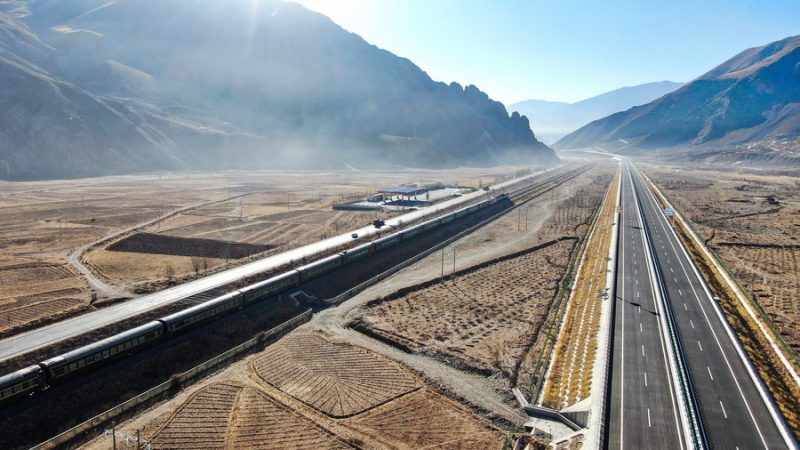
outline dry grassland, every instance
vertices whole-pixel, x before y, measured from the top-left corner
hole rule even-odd
[[[588,397],[591,392],[591,381],[603,302],[609,300],[603,296],[606,286],[608,253],[612,237],[613,223],[615,219],[619,172],[611,184],[596,221],[594,229],[584,250],[582,265],[576,277],[575,285],[570,297],[555,350],[551,358],[551,366],[542,404],[560,409]]]

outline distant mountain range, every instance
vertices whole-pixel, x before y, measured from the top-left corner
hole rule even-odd
[[[525,117],[508,111],[475,87],[435,82],[410,61],[377,48],[320,15],[295,4],[273,1],[232,0],[197,4],[183,0],[7,0],[0,5],[0,178],[15,179],[89,176],[151,170],[277,168],[445,167],[510,163],[551,163],[557,160],[553,151],[535,138]]]
[[[528,117],[539,138],[547,143],[551,143],[593,121],[614,113],[627,110],[632,107],[645,104],[679,88],[685,84],[669,81],[662,81],[621,88],[574,103],[545,101],[541,100],[528,100],[509,105],[508,110],[517,112]]]
[[[688,159],[752,165],[800,165],[800,35],[744,51],[679,89],[645,105],[614,114],[586,125],[557,142],[556,147],[562,149],[582,148],[595,146],[610,150],[629,153],[660,150],[661,155],[681,155]]]

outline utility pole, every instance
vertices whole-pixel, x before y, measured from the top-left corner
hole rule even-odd
[[[453,263],[452,276],[453,280],[455,280],[456,264],[456,249],[457,248],[453,247]]]
[[[115,450],[117,449],[116,436],[115,426],[112,426],[112,437],[113,449]]]
[[[527,207],[525,210],[525,221],[526,225],[525,227],[525,231],[528,231],[528,214],[530,207]]]
[[[440,280],[443,280],[444,270],[444,248],[441,253],[442,258],[441,261],[441,273]]]
[[[138,428],[136,431],[137,446],[137,450],[140,450],[141,446],[140,431]]]

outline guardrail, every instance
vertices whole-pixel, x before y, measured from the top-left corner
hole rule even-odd
[[[609,250],[611,258],[607,265],[610,269],[607,275],[606,286],[609,290],[604,307],[606,331],[607,335],[603,336],[603,326],[601,322],[597,358],[601,359],[602,367],[595,365],[591,395],[599,398],[599,403],[593,411],[590,420],[589,432],[592,439],[587,439],[587,448],[601,448],[602,444],[606,440],[607,426],[607,410],[610,398],[611,368],[613,358],[615,331],[615,323],[617,288],[617,277],[619,261],[619,253],[621,226],[621,210],[623,168],[620,163],[619,170],[619,179],[617,189],[617,197],[615,201],[615,210],[614,223],[612,229],[612,240]],[[596,391],[601,390],[599,397]],[[595,385],[602,382],[602,386]]]
[[[551,321],[544,338],[544,344],[541,351],[533,363],[534,371],[530,378],[529,389],[531,396],[531,402],[538,404],[542,398],[552,363],[553,352],[557,344],[558,338],[565,315],[568,309],[568,302],[577,281],[576,275],[582,266],[586,245],[596,226],[597,220],[602,207],[602,203],[593,211],[589,221],[589,227],[583,239],[579,237],[577,245],[568,263],[569,270],[561,281],[557,297],[553,302],[559,320]],[[546,366],[543,361],[549,362]],[[555,338],[552,337],[555,331]],[[551,345],[547,344],[552,340]]]
[[[674,362],[677,366],[678,383],[683,404],[688,415],[690,432],[695,448],[699,449],[708,448],[707,437],[701,423],[699,405],[694,392],[694,387],[685,362],[685,354],[676,329],[675,321],[664,283],[661,268],[651,249],[656,247],[646,225],[643,229],[648,249],[648,255],[652,263],[658,287],[659,299],[664,312],[666,326],[668,333],[670,346],[675,356]],[[645,217],[644,210],[640,201],[638,191],[634,190],[638,210],[641,217]]]
[[[269,330],[259,334],[254,338],[241,344],[162,383],[66,431],[44,442],[35,446],[30,450],[47,450],[69,445],[75,440],[85,436],[97,428],[145,403],[182,386],[186,383],[216,368],[229,360],[250,350],[257,346],[279,338],[295,327],[310,320],[312,313],[311,308],[301,314]]]
[[[752,295],[739,281],[725,261],[719,254],[716,249],[706,244],[705,247],[713,256],[717,264],[725,271],[729,278],[736,286],[739,290],[748,300],[750,304],[758,313],[759,317],[769,329],[782,348],[794,361],[800,367],[800,356],[789,346],[759,303],[754,299]],[[680,218],[689,228],[693,234],[701,241],[703,236],[698,230],[693,222],[681,213]],[[674,210],[676,204],[670,196],[659,190],[658,194],[665,198]]]

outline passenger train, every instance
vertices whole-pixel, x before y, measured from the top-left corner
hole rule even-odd
[[[6,375],[0,378],[0,403],[31,395],[76,374],[90,370],[106,362],[126,356],[241,308],[283,292],[302,283],[326,274],[342,266],[364,258],[422,233],[496,203],[507,195],[503,194],[440,217],[429,220],[406,229],[311,263],[298,268],[145,324]]]

